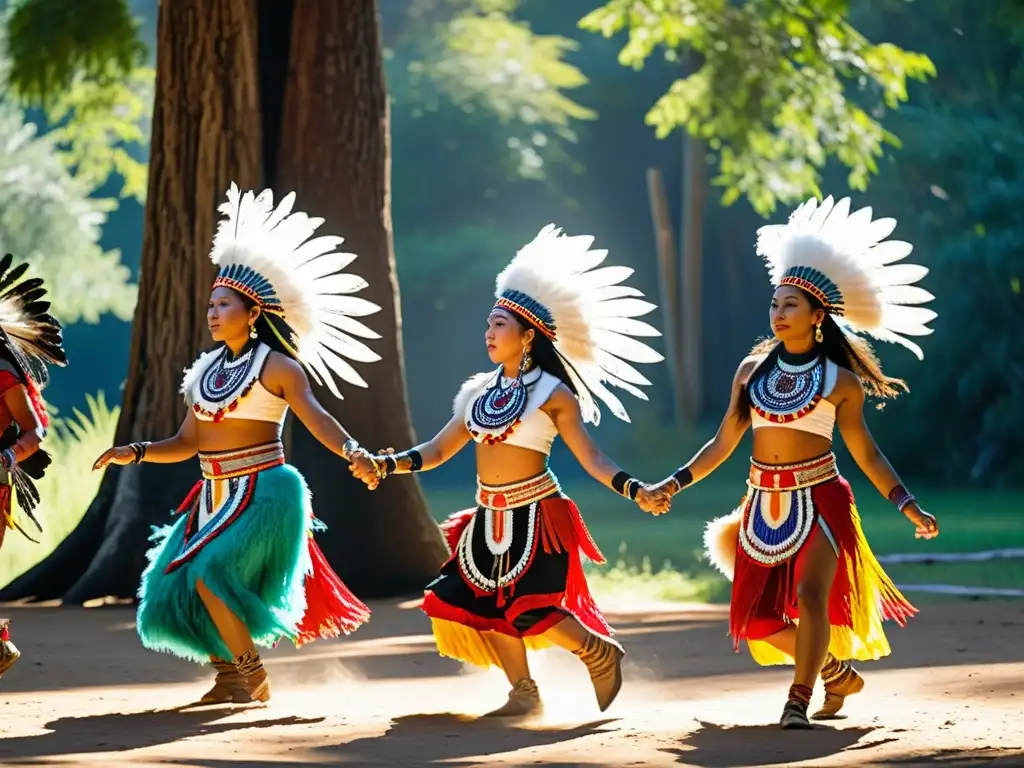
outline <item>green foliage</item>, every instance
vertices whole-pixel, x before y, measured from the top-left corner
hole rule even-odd
[[[146,49],[138,38],[139,21],[131,16],[126,0],[21,0],[9,10],[4,42],[11,62],[4,81],[7,89],[22,106],[43,108],[63,161],[92,191],[101,188],[114,173],[122,178],[121,197],[132,197],[144,203],[148,166],[131,155],[148,142],[148,122],[152,103],[155,71],[144,65]]]
[[[892,44],[872,44],[847,22],[847,0],[752,0],[612,0],[580,20],[581,28],[610,37],[626,30],[629,38],[618,56],[621,64],[639,69],[658,48],[670,59],[699,59],[700,63],[688,77],[678,79],[645,117],[661,138],[680,128],[706,141],[719,159],[719,174],[713,183],[726,189],[721,202],[727,206],[744,195],[762,216],[772,213],[779,202],[790,204],[819,193],[820,172],[829,158],[837,158],[847,169],[850,188],[864,190],[887,144],[898,144],[878,120],[887,108],[892,110],[907,99],[907,79],[923,80],[936,73],[931,61],[922,54],[907,52]],[[847,96],[850,89],[856,90],[858,99]]]
[[[100,188],[113,173],[122,178],[121,198],[132,197],[144,204],[148,175],[148,166],[132,157],[129,148],[147,145],[150,137],[143,126],[148,126],[153,97],[155,70],[140,67],[129,73],[123,81],[104,83],[89,79],[84,73],[77,73],[69,87],[57,95],[46,111],[50,124],[56,126],[50,133],[61,148],[61,157],[77,178],[94,189]]]
[[[581,71],[563,59],[578,48],[576,41],[560,36],[536,34],[528,23],[514,18],[519,0],[418,0],[409,11],[410,25],[399,40],[412,52],[401,78],[391,77],[392,91],[397,103],[409,109],[413,117],[423,117],[451,106],[461,113],[461,119],[472,122],[478,114],[491,131],[498,128],[514,174],[534,180],[544,178],[546,163],[567,160],[565,146],[576,141],[573,122],[594,119],[595,113],[564,94],[588,83]]]
[[[38,544],[29,541],[18,533],[9,531],[0,550],[0,586],[5,585],[45,558],[77,525],[86,511],[98,488],[103,473],[92,471],[92,462],[111,445],[120,412],[120,407],[109,408],[102,392],[95,397],[86,395],[88,414],[75,408],[71,419],[54,419],[44,445],[54,460],[47,474],[37,484],[42,499],[36,514],[45,530],[36,537]],[[27,529],[32,534],[33,528],[30,523]]]
[[[116,86],[120,81],[131,77],[145,61],[146,49],[139,38],[140,21],[132,16],[127,0],[17,0],[12,5],[7,23],[10,38],[9,52],[14,64],[10,86],[18,98],[33,104],[45,104],[73,86],[80,75],[100,85]]]
[[[137,288],[131,283],[129,270],[121,263],[119,251],[103,251],[99,244],[101,229],[107,214],[114,206],[112,201],[91,198],[92,185],[69,174],[56,147],[56,138],[51,135],[39,136],[34,125],[25,122],[23,114],[12,103],[0,101],[0,214],[0,246],[31,263],[32,273],[45,279],[55,314],[66,324],[81,321],[95,323],[103,313],[111,312],[121,319],[131,319]]]

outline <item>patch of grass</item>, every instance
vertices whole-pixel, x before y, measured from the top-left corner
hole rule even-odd
[[[5,585],[45,558],[79,523],[96,493],[103,473],[92,472],[92,462],[111,445],[120,412],[119,406],[109,407],[102,392],[95,397],[86,395],[88,414],[74,408],[72,418],[54,419],[44,445],[54,460],[44,478],[36,484],[42,500],[35,513],[44,529],[40,534],[22,514],[20,522],[39,544],[28,540],[16,531],[9,530],[0,549],[0,586]]]

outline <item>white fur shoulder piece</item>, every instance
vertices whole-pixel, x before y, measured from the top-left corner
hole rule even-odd
[[[464,416],[468,405],[491,384],[493,383],[497,375],[496,371],[477,373],[468,378],[460,388],[453,401],[453,415]]]
[[[185,369],[181,386],[179,392],[185,396],[187,404],[192,405],[190,394],[193,390],[199,379],[213,361],[222,351],[218,348],[205,353],[201,353],[191,366]]]

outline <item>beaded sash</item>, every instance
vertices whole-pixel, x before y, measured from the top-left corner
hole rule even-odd
[[[786,465],[765,465],[752,460],[748,482],[749,490],[739,537],[742,548],[751,559],[764,565],[771,566],[784,562],[795,555],[810,536],[817,516],[814,508],[813,487],[839,477],[834,454],[830,453],[802,463]]]
[[[244,513],[252,501],[258,480],[258,473],[285,463],[283,445],[277,441],[239,450],[198,454],[204,480],[199,482],[178,510],[188,513],[181,549],[165,571],[170,573],[189,561],[203,548],[221,534]]]

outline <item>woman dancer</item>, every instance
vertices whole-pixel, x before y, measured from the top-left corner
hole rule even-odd
[[[477,665],[501,667],[513,687],[506,703],[489,716],[520,716],[540,711],[540,695],[528,667],[526,649],[555,644],[571,651],[587,665],[602,712],[612,703],[621,686],[621,649],[588,590],[581,556],[598,563],[605,562],[574,503],[564,495],[547,462],[552,444],[559,434],[590,476],[657,515],[667,510],[668,494],[654,496],[607,458],[593,442],[584,424],[600,422],[596,394],[618,418],[629,421],[624,407],[604,384],[614,384],[642,399],[648,399],[638,386],[651,383],[628,363],[657,363],[663,357],[631,336],[658,336],[656,329],[636,319],[656,307],[637,298],[641,292],[618,284],[632,273],[616,266],[597,269],[608,252],[590,250],[592,236],[566,237],[550,225],[522,250],[497,278],[497,301],[487,319],[485,339],[488,354],[497,369],[471,377],[456,395],[452,419],[432,440],[402,453],[384,452],[376,458],[379,476],[365,475],[360,467],[349,468],[373,487],[385,476],[434,469],[455,455],[471,439],[476,442],[477,475],[476,508],[455,514],[443,526],[452,556],[428,588],[421,608],[430,617],[439,653]]]
[[[41,446],[50,422],[40,393],[48,381],[47,364],[66,366],[67,360],[63,347],[61,324],[48,313],[50,303],[42,300],[47,293],[41,278],[21,279],[29,267],[26,262],[13,267],[13,256],[7,253],[0,261],[0,429],[0,547],[8,528],[15,529],[35,542],[15,517],[12,496],[16,496],[17,506],[41,533],[42,528],[34,514],[40,499],[34,481],[43,477],[52,459]],[[10,639],[10,619],[0,618],[0,678],[22,655]]]
[[[269,683],[256,646],[271,647],[283,636],[298,644],[353,631],[370,617],[367,607],[351,594],[328,565],[312,536],[314,524],[308,489],[301,475],[285,462],[280,430],[289,406],[317,439],[338,455],[371,469],[369,454],[317,403],[302,365],[340,397],[333,374],[358,387],[367,384],[341,356],[367,363],[380,358],[355,337],[379,338],[354,317],[371,314],[380,308],[351,294],[367,285],[359,276],[339,272],[356,257],[334,251],[343,238],[332,236],[311,237],[324,220],[293,210],[294,192],[285,197],[274,210],[272,191],[242,194],[232,183],[210,257],[220,267],[209,301],[207,320],[216,348],[203,354],[185,374],[181,390],[190,409],[177,435],[166,440],[109,449],[94,464],[176,463],[198,455],[203,477],[179,508],[180,520],[156,532],[139,591],[138,631],[144,646],[197,662],[213,661],[217,681],[200,703],[268,701]]]
[[[877,659],[891,652],[881,621],[894,619],[902,626],[917,610],[901,595],[876,560],[864,536],[849,484],[839,475],[831,444],[836,423],[852,456],[877,489],[915,524],[917,538],[932,538],[939,533],[935,518],[921,509],[874,442],[862,416],[866,395],[892,398],[907,387],[903,381],[885,376],[869,345],[855,332],[903,345],[923,359],[921,349],[903,335],[927,335],[934,311],[914,306],[931,300],[933,295],[914,285],[928,270],[909,264],[889,266],[911,253],[910,243],[884,240],[896,227],[893,219],[872,220],[870,208],[851,213],[849,198],[834,204],[831,196],[820,205],[813,199],[798,207],[787,224],[760,228],[757,249],[766,260],[775,289],[769,313],[774,337],[757,345],[736,371],[729,408],[716,436],[659,487],[676,492],[704,478],[731,455],[749,425],[753,427],[754,443],[746,499],[734,513],[711,523],[704,539],[710,558],[733,582],[729,629],[736,646],[745,639],[755,660],[762,665],[795,663],[794,679],[779,723],[785,728],[810,728],[807,712],[816,676],[821,673],[826,693],[825,705],[815,718],[835,716],[848,696],[863,689],[863,680],[847,661]]]

